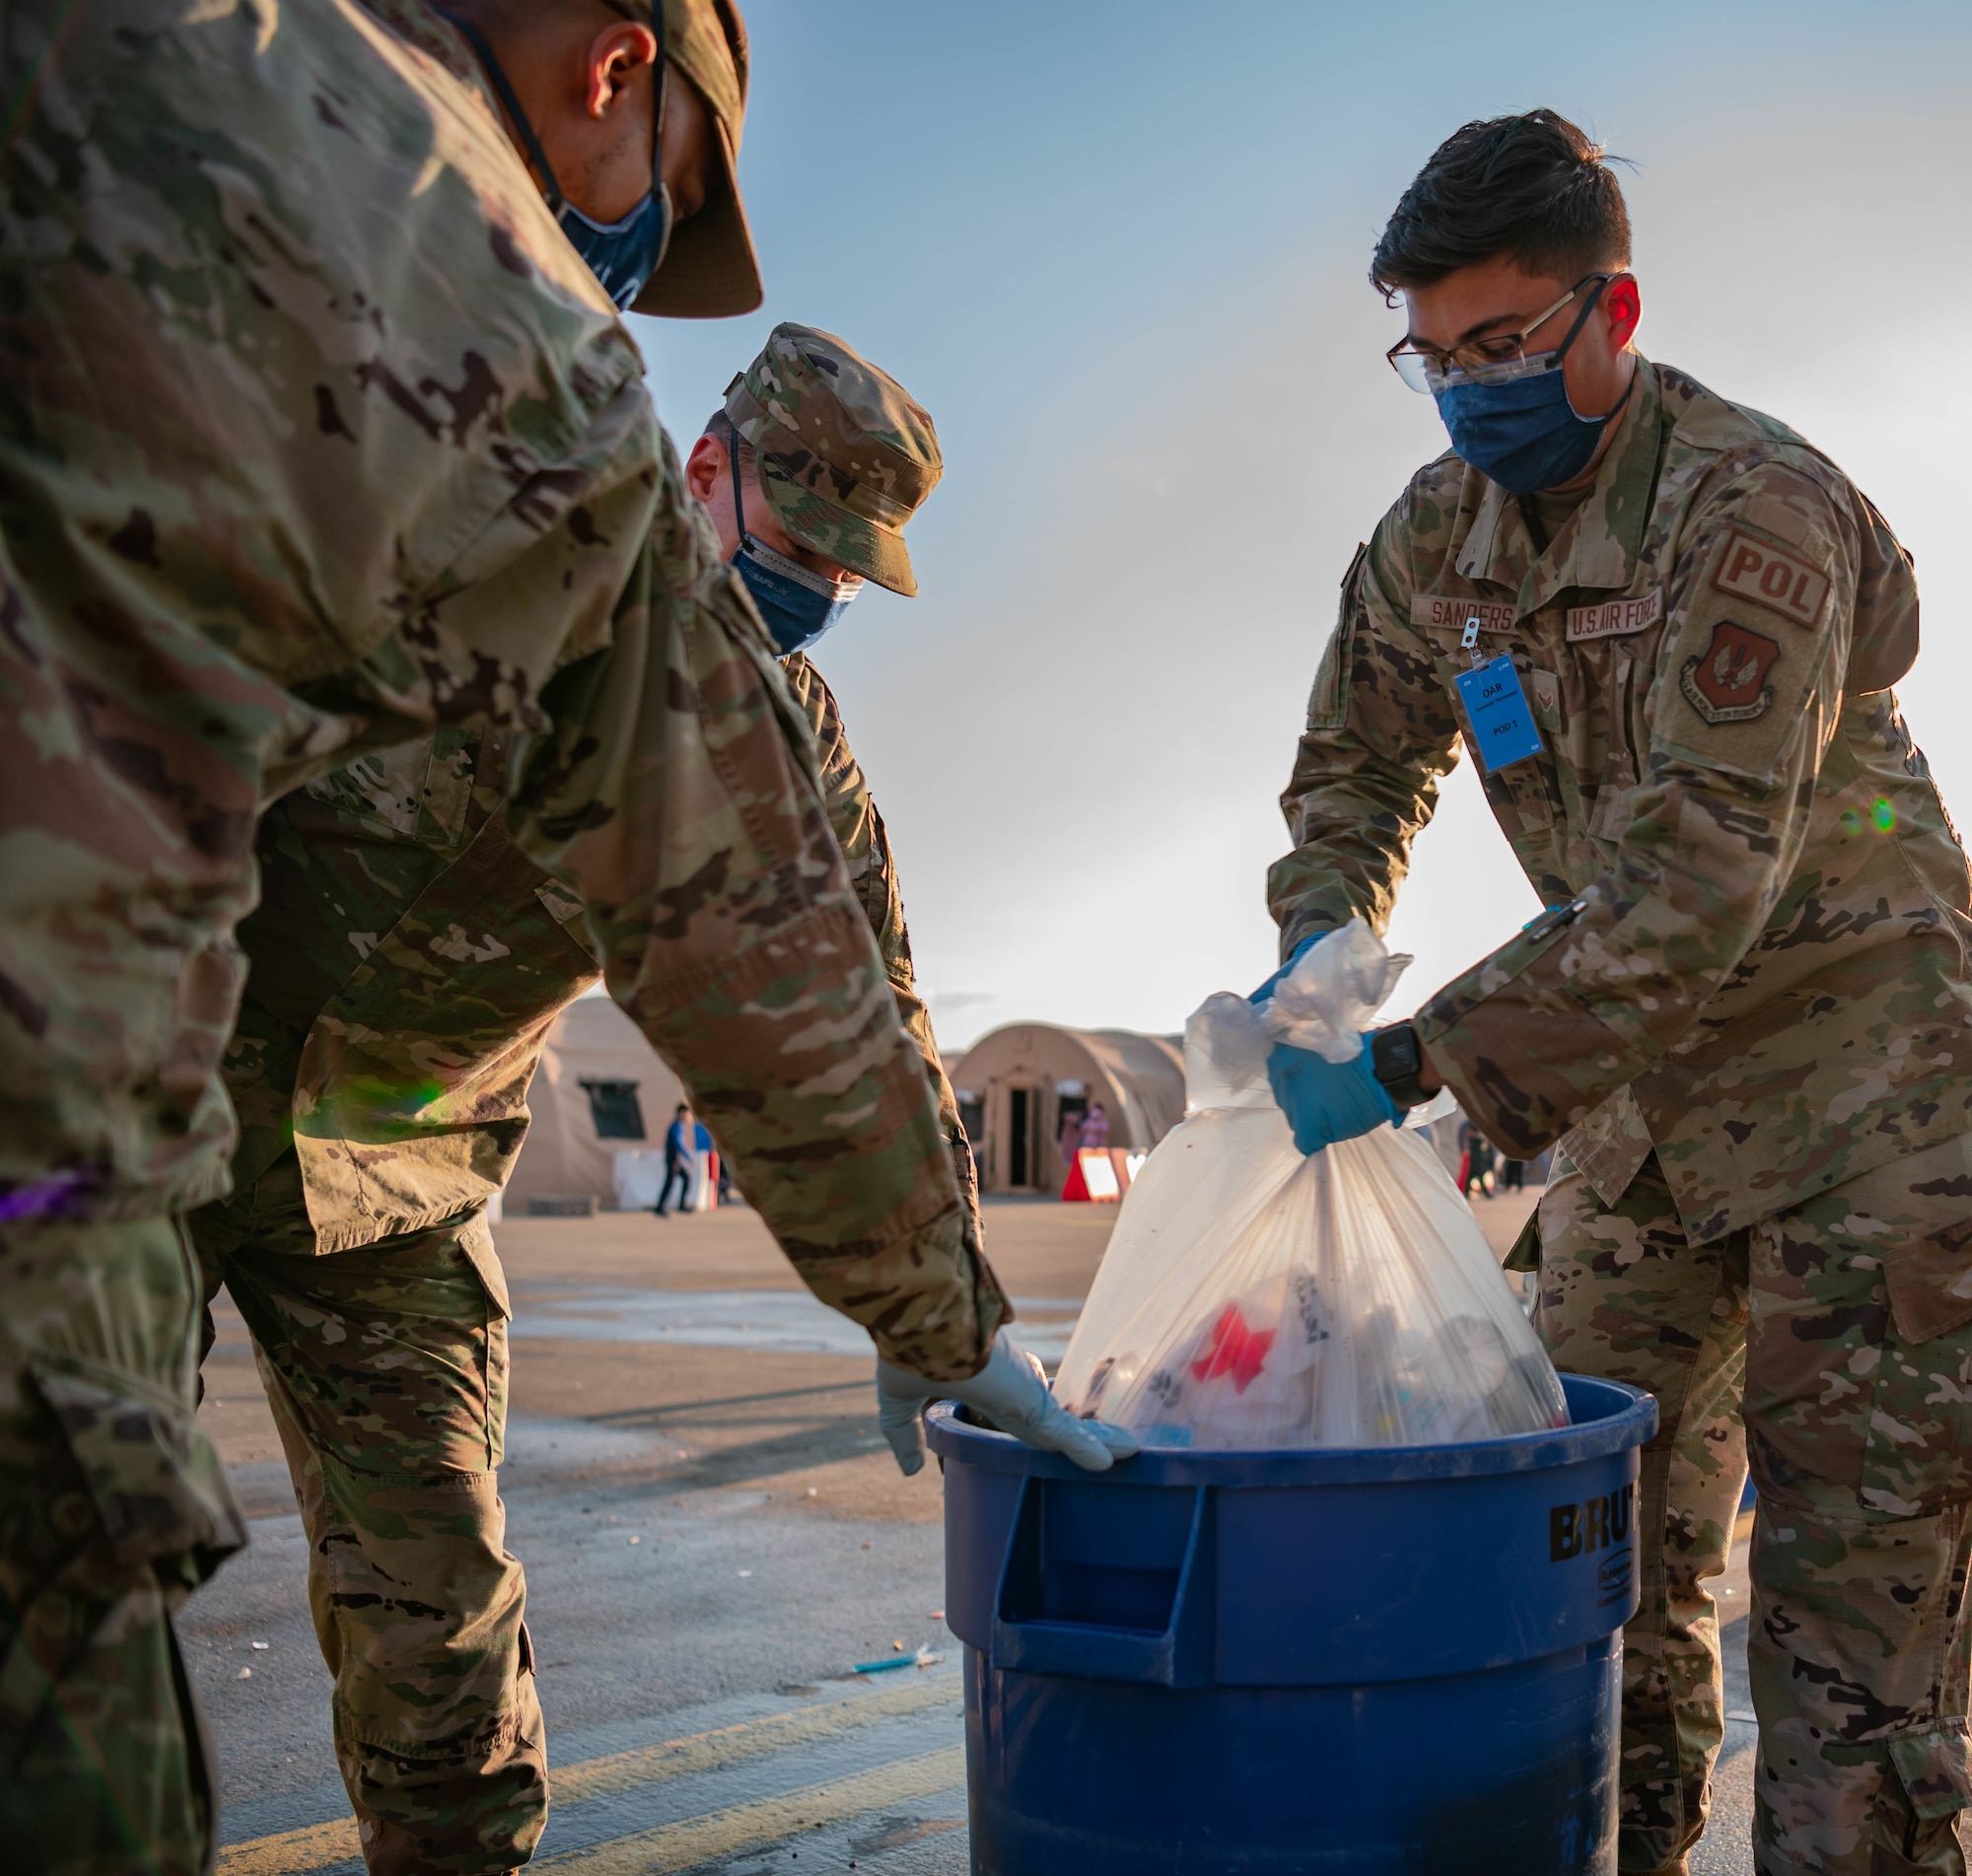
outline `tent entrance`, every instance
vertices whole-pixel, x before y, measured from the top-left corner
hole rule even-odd
[[[1038,1171],[1035,1147],[1040,1102],[1038,1088],[1016,1086],[1009,1090],[1009,1159],[1008,1184],[1015,1189],[1030,1188],[1037,1183]]]

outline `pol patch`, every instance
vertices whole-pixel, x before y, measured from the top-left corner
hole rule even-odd
[[[1711,642],[1705,652],[1686,659],[1680,673],[1680,688],[1687,701],[1709,725],[1752,720],[1763,714],[1774,701],[1774,687],[1765,680],[1782,654],[1780,645],[1773,639],[1726,619],[1715,623]]]

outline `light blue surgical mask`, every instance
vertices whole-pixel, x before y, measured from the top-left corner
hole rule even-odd
[[[862,588],[860,579],[840,582],[810,570],[754,538],[745,528],[740,469],[732,434],[728,436],[728,452],[740,544],[733,557],[734,568],[747,588],[782,657],[807,649],[835,623]]]
[[[530,122],[488,41],[466,19],[439,9],[469,40],[520,133],[544,188],[545,198],[560,227],[619,311],[627,311],[662,263],[674,220],[669,189],[654,173],[653,187],[626,216],[611,224],[599,224],[566,200]],[[653,7],[653,26],[658,38],[656,121],[661,126],[666,73],[662,6]],[[654,167],[661,153],[661,138],[654,134]]]

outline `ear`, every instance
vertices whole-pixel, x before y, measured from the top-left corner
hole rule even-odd
[[[1613,346],[1618,350],[1625,348],[1634,336],[1641,319],[1641,302],[1638,284],[1634,276],[1625,273],[1611,282],[1604,295],[1603,306]]]
[[[658,53],[657,40],[650,28],[626,20],[610,25],[594,38],[587,56],[584,78],[584,109],[593,118],[600,120],[627,99],[639,72],[653,69]]]
[[[729,470],[726,451],[715,438],[702,434],[693,445],[685,464],[685,481],[692,496],[703,506],[709,506],[712,496]]]

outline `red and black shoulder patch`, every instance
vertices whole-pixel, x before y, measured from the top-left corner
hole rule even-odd
[[[1783,651],[1778,641],[1726,618],[1714,623],[1710,643],[1703,652],[1687,658],[1680,670],[1679,686],[1686,699],[1705,722],[1713,725],[1748,721],[1763,715],[1774,702],[1775,689],[1769,677]]]

